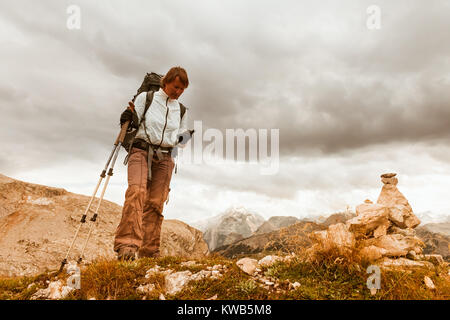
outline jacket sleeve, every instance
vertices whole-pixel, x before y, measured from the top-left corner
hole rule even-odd
[[[181,120],[179,131],[178,130],[179,135],[181,135],[187,131],[188,131],[189,112],[189,108],[187,107],[186,107],[186,110]]]

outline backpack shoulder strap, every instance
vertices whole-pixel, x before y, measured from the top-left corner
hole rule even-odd
[[[152,102],[154,94],[154,91],[148,91],[146,95],[145,109],[144,110],[143,117],[141,118],[144,118],[146,113],[150,106]]]
[[[181,103],[179,103],[180,107],[180,123],[181,121],[181,120],[183,117],[186,111],[186,107]]]

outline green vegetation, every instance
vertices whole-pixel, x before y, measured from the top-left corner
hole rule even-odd
[[[389,299],[450,299],[450,277],[446,268],[438,266],[434,269],[382,270],[381,279],[381,290],[372,296],[366,285],[368,263],[363,261],[356,262],[350,255],[344,255],[334,252],[322,253],[309,260],[295,258],[287,262],[278,262],[269,267],[263,267],[261,271],[265,278],[269,278],[277,282],[277,289],[265,287],[254,277],[248,275],[238,268],[234,260],[214,255],[207,258],[196,260],[197,264],[190,266],[180,264],[188,259],[173,257],[167,257],[155,259],[146,258],[131,262],[122,262],[101,260],[81,268],[81,289],[72,291],[65,299],[159,299],[160,294],[164,294],[166,299],[187,299],[194,300],[215,298],[219,300],[271,300],[275,299],[292,300],[315,299]],[[57,275],[50,273],[45,273],[35,277],[0,278],[0,299],[30,299],[35,292],[48,286],[48,281],[62,280],[65,284],[68,275],[64,273]],[[165,279],[163,273],[154,273],[146,277],[147,271],[157,265],[162,269],[178,271],[189,270],[194,273],[218,264],[226,266],[223,276],[218,279],[207,278],[197,281],[191,281],[183,290],[172,296],[165,295]],[[154,284],[154,290],[146,294],[136,289],[147,284]],[[424,276],[431,278],[436,287],[433,291],[424,285]],[[295,290],[290,284],[295,282],[301,283]]]

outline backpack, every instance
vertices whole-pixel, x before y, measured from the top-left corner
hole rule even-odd
[[[129,128],[123,140],[122,145],[129,154],[134,141],[136,135],[143,121],[145,121],[145,115],[147,111],[150,106],[153,99],[153,94],[160,89],[160,84],[163,77],[162,75],[152,72],[151,73],[147,73],[140,87],[137,91],[132,100],[133,104],[138,95],[143,92],[147,92],[144,112],[140,121],[138,121],[138,116],[135,110],[133,110],[133,121],[138,124],[138,128]],[[186,107],[180,103],[180,123],[186,111]],[[124,161],[125,166],[128,159],[128,155]]]

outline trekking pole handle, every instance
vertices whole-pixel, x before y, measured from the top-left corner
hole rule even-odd
[[[115,145],[119,145],[117,144],[119,143],[123,144],[122,143],[126,134],[128,127],[131,121],[127,121],[122,125],[121,130],[117,139],[116,140]],[[134,112],[134,106],[133,102],[130,101],[129,104],[129,109]]]
[[[135,107],[133,102],[130,101],[129,103],[129,107],[128,108],[132,109],[130,110],[134,112],[135,111]]]
[[[130,121],[126,121],[121,128],[120,134],[119,135],[116,141],[115,145],[118,145],[118,143],[122,144],[123,141],[127,131],[128,127],[130,123]]]

